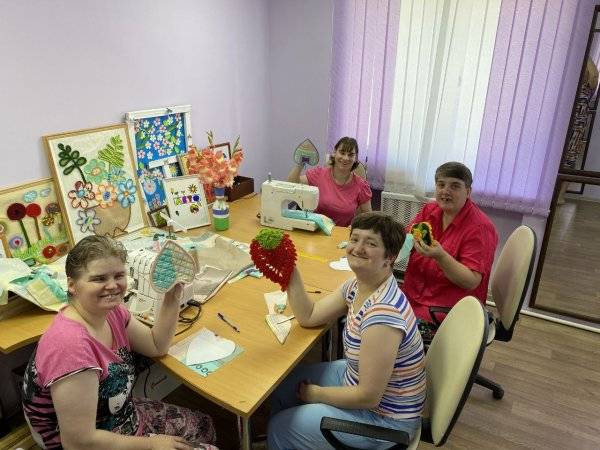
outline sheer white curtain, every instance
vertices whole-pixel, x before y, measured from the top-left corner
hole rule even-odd
[[[449,160],[461,161],[473,169],[475,165],[500,9],[501,0],[401,0],[395,72],[384,190],[422,194],[432,191],[434,186],[433,176],[436,167]]]

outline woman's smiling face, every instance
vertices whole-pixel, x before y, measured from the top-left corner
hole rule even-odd
[[[90,313],[99,313],[104,314],[121,304],[127,289],[127,282],[126,269],[124,263],[117,257],[112,256],[93,260],[88,263],[86,268],[77,279],[68,278],[68,288],[73,300]]]

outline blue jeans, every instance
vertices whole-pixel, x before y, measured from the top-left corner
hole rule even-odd
[[[402,420],[396,420],[384,417],[364,409],[344,409],[320,403],[310,404],[304,404],[297,398],[296,393],[299,382],[306,380],[321,386],[342,386],[346,365],[346,360],[339,360],[332,362],[326,362],[297,367],[281,384],[273,393],[271,399],[271,417],[268,428],[268,450],[275,450],[328,449],[332,448],[321,434],[320,427],[321,418],[325,416],[380,426],[408,432],[412,438],[422,419]],[[394,444],[360,436],[339,433],[335,432],[335,436],[347,445],[359,448],[372,449],[385,449],[390,447]]]

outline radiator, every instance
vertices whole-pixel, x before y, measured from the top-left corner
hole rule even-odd
[[[415,217],[425,203],[434,200],[429,198],[418,198],[411,194],[403,194],[383,191],[381,195],[381,211],[386,214],[391,216],[405,227]],[[394,266],[394,270],[405,272],[408,260],[403,260],[396,260]]]

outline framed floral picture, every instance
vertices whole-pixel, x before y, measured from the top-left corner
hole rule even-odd
[[[167,221],[164,216],[170,217],[168,206],[166,205],[155,209],[148,212],[148,215],[150,226],[158,228],[163,228],[167,226]]]
[[[69,241],[73,244],[88,235],[94,234],[115,237],[141,228],[147,225],[147,220],[140,196],[135,169],[135,165],[126,124],[110,126],[45,136],[46,148],[57,191],[57,196],[64,214]]]
[[[48,263],[67,253],[70,247],[61,209],[58,202],[54,184],[51,178],[44,179],[0,190],[0,254],[5,257],[20,258],[30,266]]]
[[[130,138],[135,147],[136,170],[144,196],[147,210],[154,210],[166,204],[166,198],[162,183],[162,179],[185,175],[186,173],[179,157],[186,154],[188,147],[191,143],[191,105],[186,105],[129,112],[125,114]]]
[[[170,212],[170,217],[176,224],[188,229],[209,225],[211,223],[206,199],[203,186],[195,175],[189,175],[173,178],[167,178],[163,179],[163,185],[167,200],[167,204]]]

